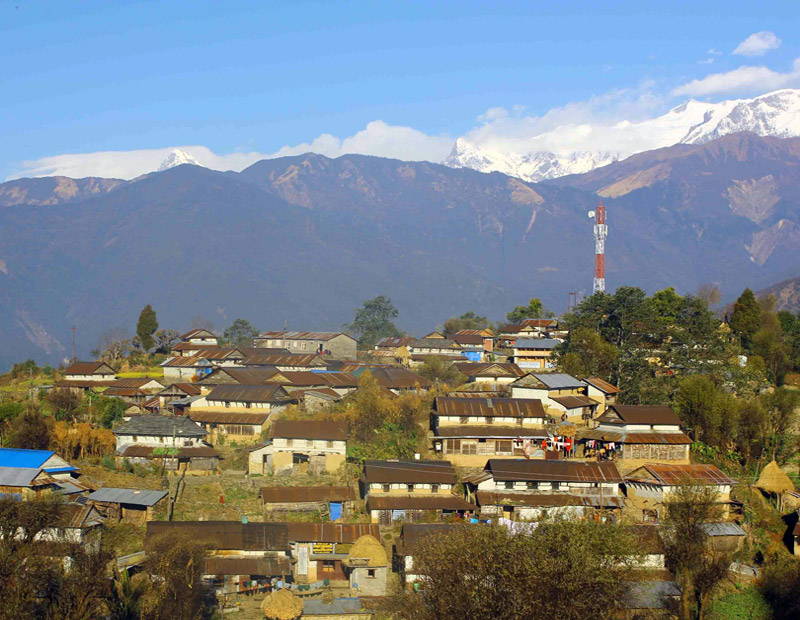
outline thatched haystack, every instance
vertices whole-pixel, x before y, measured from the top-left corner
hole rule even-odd
[[[776,508],[781,509],[783,505],[783,497],[785,493],[795,490],[795,486],[789,477],[773,459],[763,470],[755,486],[765,493],[776,496]]]
[[[556,426],[555,430],[555,434],[559,436],[570,437],[574,438],[577,434],[578,427],[574,423],[566,421],[562,421]]]
[[[302,615],[303,607],[302,601],[288,589],[280,589],[270,593],[263,601],[261,607],[264,617],[273,620],[295,620]]]
[[[374,536],[368,535],[364,535],[356,540],[349,552],[347,561],[346,563],[350,566],[370,567],[371,568],[388,566],[388,560],[386,552],[382,544]]]

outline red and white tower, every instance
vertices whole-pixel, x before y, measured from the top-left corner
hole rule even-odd
[[[595,266],[593,284],[593,293],[605,292],[605,242],[608,232],[608,228],[606,224],[606,215],[605,208],[601,201],[598,206],[596,211],[589,211],[588,216],[595,219],[594,231],[595,243]]]

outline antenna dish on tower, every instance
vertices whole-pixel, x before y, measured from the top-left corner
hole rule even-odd
[[[594,210],[590,210],[587,215],[588,215],[589,218],[594,218],[596,214]]]

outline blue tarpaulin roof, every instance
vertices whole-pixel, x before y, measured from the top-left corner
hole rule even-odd
[[[0,448],[0,467],[39,468],[55,453],[53,451],[45,450],[28,450],[22,449]]]

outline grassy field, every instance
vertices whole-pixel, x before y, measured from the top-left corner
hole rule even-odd
[[[159,378],[163,377],[163,368],[159,367],[151,367],[142,371],[133,371],[121,372],[117,374],[117,377],[122,378]]]
[[[713,602],[711,610],[707,617],[713,620],[768,620],[773,617],[772,611],[755,586],[738,587],[733,591],[722,596]]]

